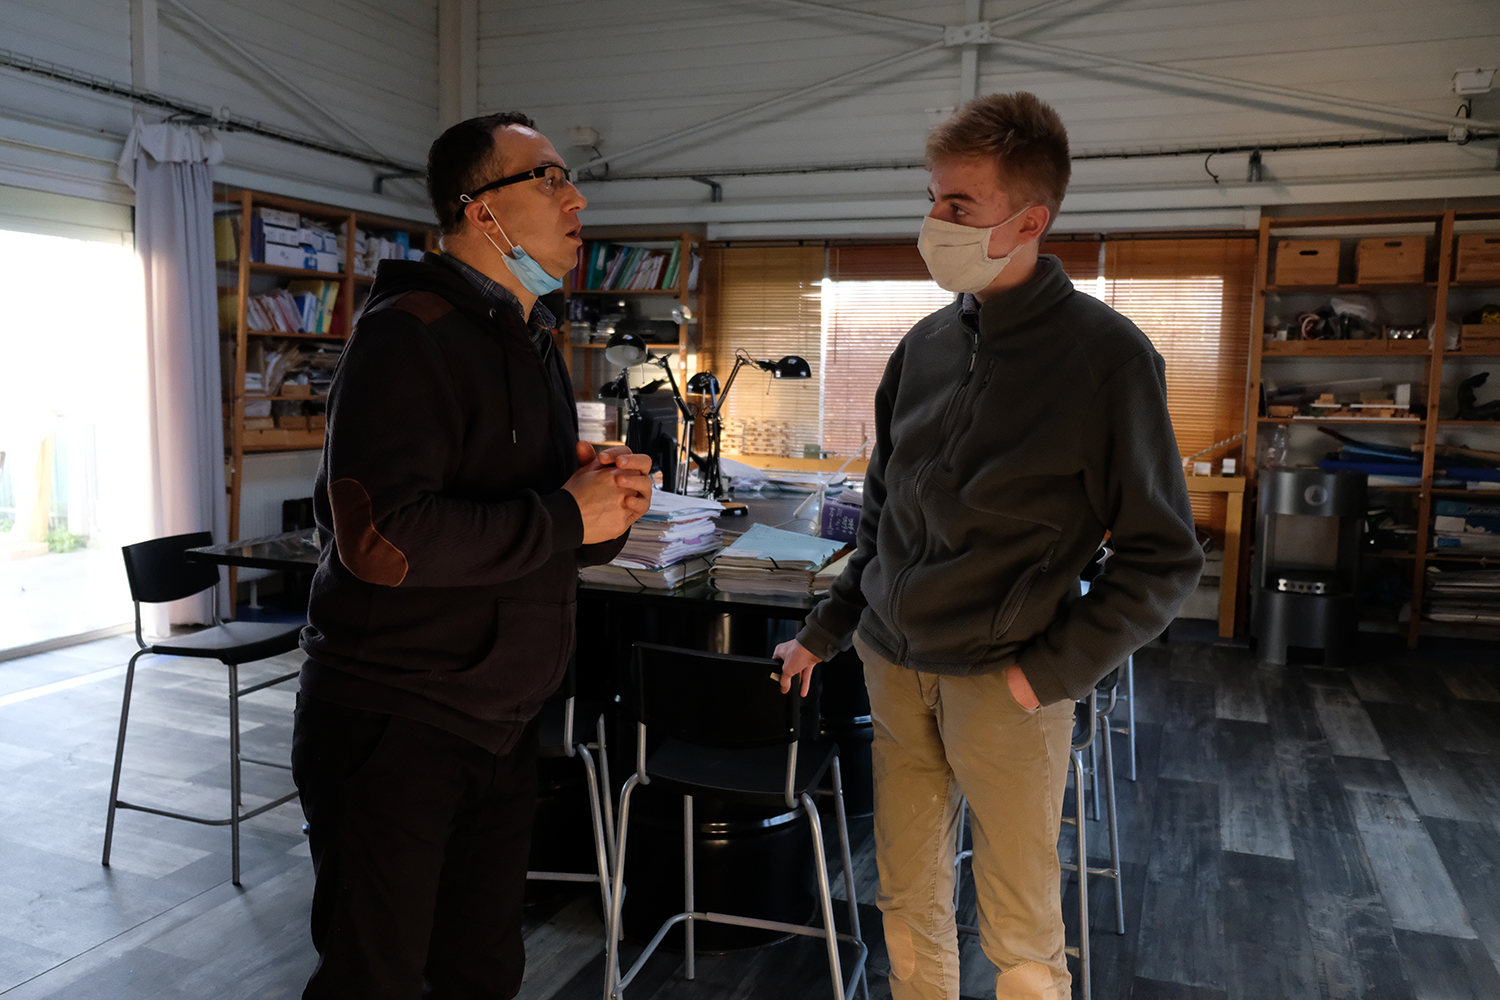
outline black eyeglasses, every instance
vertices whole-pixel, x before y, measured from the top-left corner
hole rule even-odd
[[[480,195],[489,191],[533,179],[541,179],[543,183],[543,191],[549,195],[555,195],[571,182],[570,170],[560,165],[548,164],[499,179],[471,192],[460,196],[460,201],[467,203],[473,201]]]

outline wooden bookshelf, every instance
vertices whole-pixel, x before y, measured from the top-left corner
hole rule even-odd
[[[1251,332],[1250,374],[1247,383],[1247,413],[1259,414],[1263,359],[1335,359],[1359,365],[1362,359],[1407,357],[1422,362],[1421,378],[1413,380],[1413,401],[1427,406],[1424,420],[1297,417],[1274,418],[1263,416],[1249,422],[1244,453],[1253,496],[1256,474],[1256,441],[1260,426],[1280,423],[1390,426],[1411,426],[1422,431],[1419,486],[1370,487],[1371,492],[1412,494],[1416,501],[1416,551],[1365,553],[1371,557],[1411,563],[1411,620],[1401,626],[1409,645],[1416,646],[1424,629],[1440,625],[1423,618],[1423,594],[1427,564],[1432,560],[1500,566],[1500,556],[1452,555],[1431,546],[1434,497],[1465,498],[1481,503],[1500,502],[1500,492],[1434,487],[1438,430],[1460,433],[1470,428],[1500,427],[1500,422],[1442,419],[1444,362],[1456,359],[1497,356],[1445,348],[1443,331],[1450,314],[1450,292],[1455,288],[1500,292],[1500,280],[1455,282],[1456,222],[1494,220],[1494,229],[1500,232],[1500,210],[1449,210],[1431,213],[1262,219]],[[1272,249],[1278,239],[1294,236],[1297,229],[1336,227],[1348,229],[1340,238],[1345,252],[1341,277],[1352,277],[1347,244],[1362,237],[1384,236],[1381,227],[1419,222],[1431,225],[1423,281],[1352,283],[1343,281],[1324,285],[1272,284]],[[1263,337],[1267,304],[1307,294],[1322,296],[1344,292],[1378,295],[1420,293],[1424,298],[1425,323],[1436,332],[1427,340],[1277,341]],[[1353,367],[1348,377],[1358,377],[1360,367]]]
[[[680,232],[633,234],[625,236],[597,236],[584,232],[585,254],[594,243],[604,241],[624,246],[677,243],[680,248],[680,260],[676,282],[670,287],[639,290],[574,288],[574,271],[566,276],[563,289],[563,316],[559,317],[560,327],[559,347],[563,350],[578,399],[592,400],[599,384],[607,375],[600,351],[606,346],[603,342],[577,341],[573,335],[573,323],[567,319],[568,300],[572,298],[616,298],[625,300],[675,298],[683,309],[694,309],[703,285],[706,270],[702,265],[701,239],[692,233]],[[686,394],[689,349],[693,346],[692,323],[678,323],[678,337],[675,345],[676,363],[674,374],[680,390]],[[699,273],[697,286],[690,286],[693,258],[699,256]],[[673,350],[674,344],[651,345],[658,350]],[[582,272],[587,275],[589,261],[584,259]]]
[[[234,360],[232,380],[224,397],[225,425],[226,489],[228,497],[228,531],[231,540],[240,536],[243,455],[253,453],[319,449],[323,443],[323,431],[298,428],[246,429],[244,408],[249,400],[291,401],[322,405],[324,397],[296,395],[249,396],[244,387],[251,339],[269,339],[332,343],[346,342],[351,334],[356,306],[356,286],[369,286],[374,278],[355,274],[355,239],[346,239],[339,271],[335,272],[281,266],[250,260],[250,239],[255,208],[262,207],[292,212],[330,224],[335,230],[346,225],[346,232],[390,230],[406,231],[427,250],[436,247],[436,230],[429,224],[364,213],[349,209],[240,188],[215,194],[219,206],[237,206],[239,222],[238,255],[235,260],[215,262],[219,289],[233,288],[239,299],[234,328],[220,331],[222,339],[233,339]],[[249,297],[265,289],[252,289],[252,278],[271,279],[279,286],[290,280],[328,281],[338,284],[338,326],[327,333],[285,333],[248,328]],[[236,570],[230,569],[231,590],[236,582]]]

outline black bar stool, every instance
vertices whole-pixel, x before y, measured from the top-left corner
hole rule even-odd
[[[205,825],[231,827],[232,883],[240,885],[240,823],[296,798],[296,790],[252,810],[241,812],[240,765],[245,762],[291,771],[290,763],[260,760],[240,754],[239,698],[298,677],[297,670],[244,688],[238,686],[238,665],[296,650],[302,625],[221,621],[215,605],[213,627],[148,645],[142,636],[141,604],[176,601],[217,587],[220,573],[214,565],[188,562],[184,550],[213,544],[209,531],[166,537],[123,547],[127,578],[135,610],[135,634],[139,649],[131,658],[127,667],[101,864],[109,866],[116,809],[129,809]],[[229,697],[230,816],[219,820],[121,800],[118,796],[134,673],[137,661],[146,654],[214,659],[227,666]]]
[[[592,823],[596,868],[594,872],[527,871],[527,879],[540,881],[597,882],[600,888],[603,914],[607,922],[610,911],[610,890],[612,865],[615,854],[613,814],[605,735],[605,718],[602,708],[591,707],[579,718],[576,691],[576,661],[570,661],[562,685],[544,705],[539,720],[539,757],[578,759],[584,768]],[[589,742],[586,726],[592,720],[595,742]],[[599,753],[597,766],[593,752]]]
[[[607,934],[606,997],[617,1000],[673,926],[684,923],[687,979],[695,976],[694,924],[700,920],[825,938],[832,985],[835,1000],[847,1000],[865,981],[866,948],[861,937],[836,743],[799,740],[801,697],[797,688],[783,695],[779,685],[780,661],[694,651],[638,642],[633,646],[632,683],[637,732],[637,766],[620,793],[618,845]],[[803,810],[809,819],[823,927],[696,910],[694,899],[694,844],[693,799],[696,794]],[[619,971],[618,947],[631,792],[638,786],[656,782],[683,796],[684,910],[665,920],[632,967],[622,976]],[[824,773],[831,773],[851,932],[837,933],[818,813],[813,797]],[[855,944],[859,954],[846,987],[837,942]],[[647,760],[648,726],[668,737]]]

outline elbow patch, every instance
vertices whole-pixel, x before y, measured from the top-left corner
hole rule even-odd
[[[408,570],[408,562],[404,554],[375,528],[370,498],[365,488],[356,479],[344,478],[330,483],[328,489],[334,524],[334,533],[340,560],[361,582],[392,587],[401,584]]]

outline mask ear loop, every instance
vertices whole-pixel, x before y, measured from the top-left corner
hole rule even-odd
[[[509,238],[486,202],[476,202],[483,207],[490,216],[503,238],[505,238],[514,251],[518,247]],[[501,254],[511,259],[516,259],[513,252],[509,253],[500,249],[493,239],[485,232],[486,237]],[[460,194],[460,201],[465,204],[475,203],[475,199],[466,194]]]

